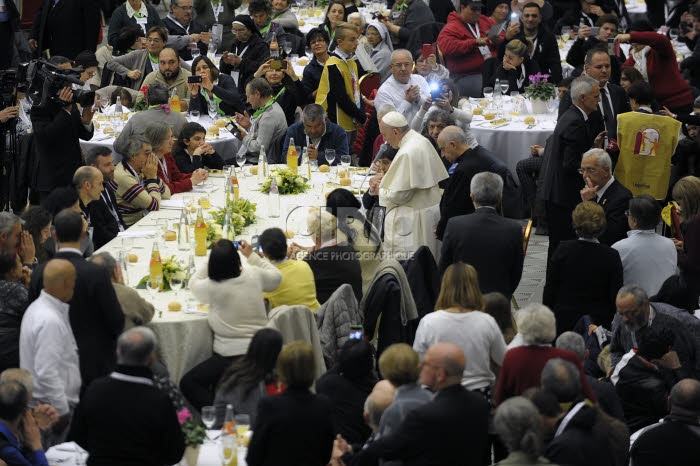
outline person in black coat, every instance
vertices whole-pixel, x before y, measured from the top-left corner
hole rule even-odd
[[[243,101],[245,100],[245,93],[241,96],[235,83],[231,76],[220,72],[207,56],[202,55],[194,59],[192,66],[193,74],[202,78],[202,82],[198,84],[194,83],[187,83],[191,94],[189,106],[189,111],[198,110],[203,114],[207,114],[209,103],[217,105],[217,114],[221,116],[226,115],[234,115],[237,113],[242,113],[244,109]]]
[[[221,59],[220,68],[221,73],[230,74],[233,78],[243,105],[245,101],[245,85],[262,63],[268,60],[270,55],[269,46],[263,39],[250,16],[246,15],[236,15],[233,24],[233,29],[236,38],[226,51],[224,51]]]
[[[598,243],[597,238],[605,228],[605,216],[602,207],[592,202],[583,202],[576,207],[572,215],[574,231],[580,239],[561,242],[552,257],[547,269],[547,278],[543,296],[543,303],[553,310],[556,317],[557,335],[574,329],[579,319],[585,315],[590,316],[593,324],[610,328],[616,312],[615,300],[618,290],[623,286],[623,270],[618,252],[608,246]]]
[[[108,40],[109,45],[116,46],[119,31],[124,27],[139,27],[145,34],[156,26],[165,27],[155,7],[144,0],[128,0],[115,9],[110,19],[108,31],[109,31]],[[137,13],[129,15],[127,8]]]
[[[552,154],[546,164],[546,170],[544,174],[543,199],[546,203],[549,235],[548,262],[561,241],[576,238],[571,223],[571,213],[581,199],[580,192],[585,183],[579,173],[582,153],[594,146],[602,146],[604,134],[595,135],[589,116],[596,109],[600,94],[598,82],[588,77],[578,77],[571,85],[571,94],[576,96],[575,105],[571,105],[559,118],[553,134],[545,151]]]
[[[337,218],[327,211],[313,209],[309,214],[307,218],[308,231],[312,234],[315,242],[315,247],[304,260],[308,263],[313,272],[316,284],[317,300],[322,304],[326,302],[337,288],[346,283],[351,285],[358,303],[362,300],[362,282],[361,267],[355,249],[349,245],[339,245],[337,235]]]
[[[363,339],[348,339],[340,349],[336,364],[317,380],[315,387],[318,394],[327,396],[333,404],[332,418],[335,432],[341,435],[349,444],[364,444],[372,432],[363,417],[365,400],[371,392],[378,379],[373,375],[374,357],[374,352],[369,342]]]
[[[251,78],[262,77],[269,83],[272,88],[272,94],[284,112],[288,127],[295,123],[295,115],[297,107],[301,107],[309,103],[313,103],[311,96],[306,93],[300,77],[294,72],[293,66],[289,59],[284,59],[282,62],[284,68],[280,70],[272,69],[270,66],[272,60],[268,60],[260,66],[260,67]]]
[[[508,92],[516,91],[522,94],[530,83],[529,77],[540,72],[539,65],[534,61],[529,59],[529,56],[532,51],[533,45],[531,41],[527,39],[523,41],[517,39],[513,39],[506,45],[504,55],[501,61],[496,57],[489,58],[484,64],[482,69],[483,85],[493,87],[497,78],[501,83],[508,82]]]
[[[155,466],[166,464],[174,464],[182,458],[185,448],[185,439],[179,423],[175,408],[168,395],[152,384],[153,374],[149,366],[155,361],[156,337],[151,329],[144,327],[135,327],[120,336],[118,346],[119,362],[112,375],[97,379],[88,388],[74,414],[69,437],[89,452],[91,464],[114,465],[137,464]]]
[[[404,464],[427,465],[482,465],[488,451],[488,429],[489,405],[483,395],[465,389],[460,383],[466,362],[463,352],[458,346],[450,343],[438,343],[428,348],[421,366],[420,383],[437,393],[432,401],[410,411],[396,431],[380,438],[356,453],[351,457],[345,445],[335,445],[342,451],[346,452],[340,459],[349,466],[376,465],[378,460],[402,460]]]
[[[529,55],[529,59],[537,63],[541,72],[550,76],[549,81],[554,84],[558,84],[562,79],[562,70],[560,56],[557,41],[554,35],[543,23],[543,13],[540,7],[535,2],[526,2],[522,9],[521,21],[522,25],[520,30],[513,38],[523,42],[527,39],[531,40],[533,44],[533,50]],[[508,42],[503,41],[499,49],[499,57],[502,58],[505,52],[505,48]],[[551,6],[549,9],[551,14]]]
[[[600,243],[611,246],[616,242],[626,238],[629,226],[625,213],[633,196],[631,192],[611,175],[611,160],[607,152],[601,149],[593,149],[583,154],[581,165],[585,186],[581,192],[581,200],[597,202],[604,209],[606,221],[606,227],[603,233],[598,236]]]
[[[470,263],[479,273],[479,283],[482,293],[500,292],[510,300],[521,279],[524,259],[522,226],[515,221],[501,217],[496,211],[495,207],[502,198],[503,180],[498,174],[483,171],[472,178],[470,187],[472,199],[477,210],[471,214],[454,217],[448,221],[444,236],[439,270],[444,273],[448,266],[457,262]]]
[[[117,207],[115,191],[110,183],[113,179],[115,170],[114,159],[111,148],[104,146],[95,146],[88,150],[85,157],[85,163],[98,169],[103,174],[103,183],[104,189],[100,195],[100,199],[96,202],[90,204],[90,214],[93,220],[94,224],[99,225],[102,230],[104,242],[97,238],[92,238],[97,250],[102,246],[117,236],[119,232],[126,230],[126,225]]]
[[[608,39],[614,39],[617,33],[619,25],[619,21],[617,16],[610,14],[606,14],[597,19],[596,25],[600,28],[600,33],[596,36],[591,36],[591,28],[587,26],[582,27],[579,32],[579,36],[573,43],[566,57],[566,62],[575,68],[584,66],[585,58],[588,51],[594,48],[603,48],[607,49],[607,43]],[[610,54],[611,62],[610,80],[616,84],[620,84],[621,71],[622,65],[626,59],[625,53],[620,50],[618,55]]]
[[[179,170],[183,173],[191,173],[198,169],[206,167],[212,169],[222,169],[224,165],[222,158],[213,148],[210,144],[205,141],[206,129],[198,123],[194,122],[189,122],[183,126],[177,141],[172,150],[172,154]]]
[[[208,51],[208,45],[211,39],[211,34],[205,26],[196,20],[192,18],[193,9],[191,4],[186,6],[179,3],[181,2],[171,2],[171,11],[162,21],[168,32],[169,40],[169,45],[175,49],[182,60],[187,61],[192,60],[192,53],[190,48],[190,44],[196,45],[202,55],[206,55]]]
[[[80,368],[82,383],[81,394],[94,379],[107,375],[114,369],[116,361],[116,341],[124,327],[125,318],[111,282],[109,272],[103,267],[86,261],[79,253],[81,239],[85,234],[83,218],[81,214],[66,208],[54,217],[54,224],[60,248],[54,258],[66,259],[72,263],[76,270],[76,280],[74,296],[70,304],[69,315],[70,324],[78,347]],[[40,264],[33,272],[29,290],[30,302],[38,297],[43,286],[43,269],[46,264]]]
[[[90,107],[84,108],[81,115],[77,104],[71,103],[65,106],[49,100],[45,107],[39,107],[37,103],[32,109],[30,117],[33,127],[35,150],[38,155],[39,162],[36,187],[41,201],[45,200],[54,188],[71,185],[73,174],[83,163],[79,139],[89,140],[93,137],[94,127],[91,120],[94,112]],[[64,87],[61,91],[59,98],[63,104],[72,100],[73,94],[70,87]]]
[[[35,51],[35,56],[42,56],[47,49],[51,56],[64,56],[70,59],[75,58],[81,51],[88,50],[94,52],[98,44],[98,37],[100,30],[100,19],[98,5],[92,0],[43,0],[34,17],[29,43]],[[119,27],[115,31],[115,37],[119,30]]]
[[[297,341],[285,346],[280,353],[277,362],[280,379],[288,387],[282,394],[261,399],[258,405],[256,422],[251,426],[253,433],[248,449],[246,461],[249,466],[326,466],[330,458],[335,433],[332,418],[333,407],[330,400],[322,395],[315,395],[308,390],[314,380],[314,356],[312,346],[305,342]]]

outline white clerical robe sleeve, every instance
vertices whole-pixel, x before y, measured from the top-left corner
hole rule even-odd
[[[411,200],[415,193],[415,190],[395,191],[388,189],[380,189],[379,194],[380,199],[386,200],[389,203],[396,205],[402,205],[407,203]]]

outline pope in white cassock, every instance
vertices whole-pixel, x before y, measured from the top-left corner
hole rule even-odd
[[[385,115],[379,123],[380,131],[386,142],[398,151],[389,169],[382,179],[379,188],[379,203],[386,208],[384,228],[385,235],[384,250],[392,253],[398,259],[407,258],[421,246],[428,246],[437,259],[438,249],[437,240],[433,234],[440,217],[439,204],[441,197],[438,185],[440,181],[448,178],[448,174],[439,156],[430,142],[420,134],[410,129],[407,121],[401,113],[394,111]]]

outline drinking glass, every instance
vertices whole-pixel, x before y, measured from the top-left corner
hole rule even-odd
[[[238,167],[242,169],[246,162],[246,154],[244,153],[240,153],[240,152],[236,154],[236,163],[238,166]]]
[[[100,99],[100,105],[102,109],[102,113],[106,113],[107,110],[110,106],[110,100],[107,98],[104,98]]]
[[[162,218],[157,220],[158,228],[160,229],[163,242],[164,241],[166,241],[166,234],[168,230],[168,219],[164,218]]]
[[[197,48],[196,46],[191,48],[191,51],[192,61],[201,55],[201,53],[198,47]]]
[[[130,251],[120,250],[118,254],[118,260],[121,265],[123,278],[125,286],[129,286],[128,267],[129,261],[128,257]]]
[[[234,415],[234,419],[236,424],[236,428],[238,439],[238,445],[243,446],[245,445],[245,439],[246,435],[249,430],[250,426],[250,419],[249,415],[245,414]]]
[[[673,40],[674,44],[677,40],[679,36],[679,29],[677,28],[671,28],[669,31],[669,36],[672,42]]]
[[[207,430],[211,430],[216,422],[216,410],[214,406],[204,406],[201,411],[201,419],[204,425],[206,426]],[[212,442],[209,437],[209,433],[207,432],[206,443]]]
[[[501,92],[502,95],[506,95],[508,91],[509,87],[509,85],[508,81],[500,81],[499,85]]]
[[[217,115],[217,105],[215,104],[208,104],[207,107],[209,117],[212,119],[212,123],[214,123],[216,119]]]
[[[290,54],[290,60],[294,66],[298,64],[299,55],[295,53],[291,53],[293,54]]]
[[[483,94],[485,99],[490,103],[488,105],[490,109],[492,105],[491,98],[492,100],[493,91],[493,87],[484,87],[483,90]]]
[[[329,174],[331,174],[332,176],[333,170],[333,161],[334,163],[336,157],[335,150],[331,149],[327,149],[326,151],[325,149],[325,157],[329,165]]]
[[[320,182],[318,182],[313,184],[312,192],[316,198],[320,198],[322,194],[323,190],[323,184]]]
[[[148,291],[151,296],[151,300],[154,301],[157,293],[158,293],[161,287],[162,283],[162,279],[155,279],[149,278],[146,283]]]
[[[230,465],[237,452],[237,445],[236,436],[231,434],[222,434],[220,438],[220,444],[219,453],[222,461],[224,465]]]
[[[561,37],[564,42],[568,41],[570,37],[571,27],[569,26],[563,26],[561,30]]]
[[[292,50],[292,43],[288,41],[283,41],[282,44],[282,46],[287,56],[289,56]]]
[[[172,273],[169,279],[169,283],[172,290],[175,291],[176,300],[179,300],[179,291],[183,286],[184,282],[184,278],[181,273]]]
[[[344,171],[347,178],[350,179],[349,167],[351,163],[351,156],[349,155],[341,155],[340,160]]]
[[[191,110],[189,113],[191,122],[198,122],[200,118],[200,111],[196,110]]]
[[[314,56],[310,47],[305,47],[305,54],[310,60]]]

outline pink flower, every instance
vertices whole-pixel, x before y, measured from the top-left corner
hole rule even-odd
[[[191,418],[191,414],[187,408],[183,408],[181,411],[177,412],[178,421],[180,425],[184,424],[187,420]]]

